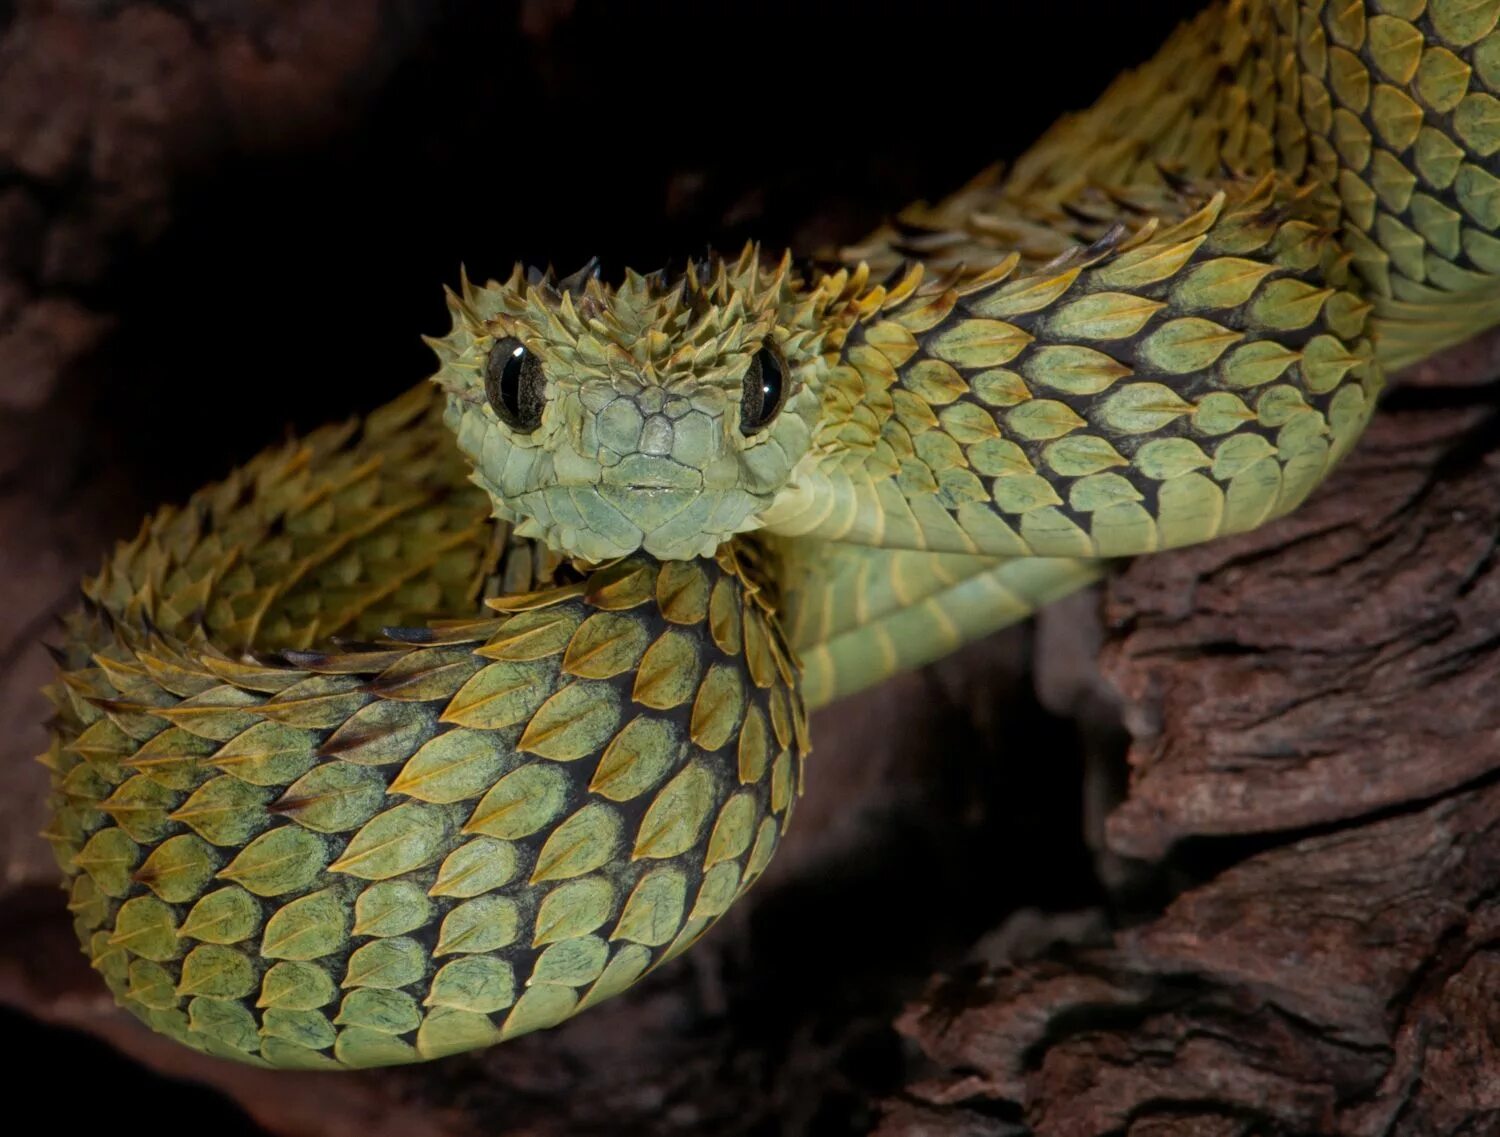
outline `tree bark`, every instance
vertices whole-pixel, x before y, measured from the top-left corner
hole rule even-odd
[[[1107,817],[1107,851],[1147,863],[1165,908],[1137,910],[1104,943],[1052,943],[1045,952],[937,983],[898,1022],[933,1065],[889,1110],[879,1133],[1009,1133],[1012,1119],[1058,1137],[1111,1134],[1449,1134],[1495,1132],[1500,1123],[1500,711],[1500,567],[1495,558],[1500,521],[1500,425],[1492,384],[1475,383],[1500,337],[1448,359],[1424,369],[1422,384],[1394,393],[1355,452],[1299,513],[1241,538],[1136,561],[1106,584],[1101,677],[1117,695],[1130,736],[1128,794]]]

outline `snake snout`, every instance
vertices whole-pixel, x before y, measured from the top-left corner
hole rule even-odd
[[[600,480],[602,484],[616,489],[667,490],[697,491],[703,487],[703,478],[699,471],[667,457],[638,454],[627,455],[612,465],[604,467]]]
[[[641,532],[644,537],[656,532],[689,510],[700,496],[700,490],[688,490],[648,485],[601,485],[598,490],[600,497]]]

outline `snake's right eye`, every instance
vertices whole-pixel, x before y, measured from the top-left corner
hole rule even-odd
[[[496,341],[487,358],[485,370],[485,390],[488,401],[499,418],[515,432],[530,433],[540,424],[545,398],[545,378],[539,359],[515,338],[506,337]]]
[[[785,362],[769,340],[755,355],[744,377],[741,410],[741,432],[748,436],[760,431],[780,412],[786,391]]]

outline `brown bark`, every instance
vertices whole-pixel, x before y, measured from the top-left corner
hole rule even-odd
[[[1458,390],[1395,395],[1355,453],[1299,514],[1238,539],[1135,562],[1106,586],[1101,674],[1120,695],[1131,738],[1129,793],[1107,820],[1109,850],[1151,861],[1171,901],[1097,946],[1070,946],[935,985],[899,1022],[934,1065],[888,1113],[881,1135],[929,1132],[928,1113],[1022,1118],[1039,1133],[1078,1137],[1116,1133],[1458,1134],[1500,1131],[1500,732],[1495,690],[1500,680],[1500,567],[1494,559],[1500,523],[1499,424],[1489,390]]]
[[[215,165],[249,153],[272,154],[325,137],[344,125],[390,67],[418,21],[396,0],[322,0],[313,4],[233,2],[180,11],[152,3],[21,3],[0,6],[0,555],[0,721],[7,725],[0,751],[7,793],[0,795],[0,889],[49,878],[51,858],[35,833],[46,778],[23,760],[43,749],[41,686],[51,665],[35,643],[53,616],[73,601],[77,581],[96,566],[107,543],[126,533],[146,506],[117,455],[110,423],[98,420],[96,389],[115,380],[99,347],[115,329],[127,266],[166,231],[183,190]]]
[[[733,91],[695,98],[677,44],[643,59],[665,32],[564,0],[466,8],[382,0],[22,3],[0,12],[0,716],[0,991],[21,1050],[86,1069],[71,1116],[118,1128],[123,1100],[143,1127],[170,1129],[192,1090],[152,1074],[198,1081],[197,1128],[310,1135],[819,1134],[1194,1137],[1500,1133],[1500,669],[1499,430],[1493,412],[1500,334],[1457,350],[1410,373],[1356,453],[1303,511],[1250,537],[1139,561],[1040,618],[819,716],[809,793],[773,869],[740,909],[695,950],[636,990],[553,1032],[422,1067],[352,1076],[269,1074],[202,1057],[151,1035],[115,1009],[75,948],[42,828],[42,633],[104,549],[158,497],[179,496],[296,423],[370,406],[419,376],[426,360],[393,360],[471,245],[499,271],[534,232],[563,244],[625,234],[607,253],[646,268],[708,235],[724,246],[748,232],[805,247],[856,236],[888,206],[958,181],[989,155],[927,100],[889,101],[880,114],[842,114],[843,147],[747,145],[722,120]],[[1057,109],[1035,99],[1024,70],[997,78],[981,36],[959,39],[935,17],[907,28],[912,59],[943,58],[954,105],[1014,106],[1017,135],[979,145],[1012,149]],[[784,22],[849,59],[884,58],[888,28],[791,7]],[[1078,71],[1105,78],[1160,37],[1130,5],[1090,57],[1075,43]],[[625,122],[618,142],[591,124],[622,107],[620,61],[649,82],[659,169],[642,160],[645,123]],[[1101,6],[1065,3],[1007,11],[1014,41],[1058,42]],[[745,54],[781,44],[776,20],[746,5]],[[119,1056],[32,1023],[61,1024],[106,1040]],[[205,397],[230,408],[204,430]]]

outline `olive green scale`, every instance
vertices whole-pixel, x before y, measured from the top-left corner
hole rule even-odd
[[[735,549],[703,562],[626,561],[558,583],[476,604],[486,501],[463,485],[433,390],[420,389],[371,420],[356,440],[340,429],[270,454],[176,510],[159,513],[90,586],[91,606],[70,621],[69,661],[53,694],[59,722],[47,760],[55,773],[56,815],[49,836],[70,879],[69,906],[90,957],[120,1001],[154,1027],[210,1053],[286,1067],[369,1066],[433,1058],[553,1024],[623,988],[694,941],[764,869],[794,804],[807,743],[792,661]],[[421,627],[392,627],[369,643],[311,650],[280,646],[317,613],[298,598],[341,596],[335,630],[358,628],[364,618],[424,617]],[[253,612],[263,612],[252,657],[226,651]],[[414,567],[416,552],[443,549],[392,589],[388,562]],[[401,516],[391,504],[426,486],[427,505]],[[314,591],[257,586],[314,577]]]
[[[147,523],[85,587],[86,605],[69,619],[52,701],[53,842],[83,947],[121,1003],[157,1029],[214,1054],[278,1066],[361,1067],[435,1058],[557,1023],[625,987],[694,941],[764,870],[801,792],[807,710],[933,659],[1097,577],[1105,561],[1246,531],[1296,507],[1355,442],[1374,406],[1384,374],[1500,320],[1500,0],[1226,0],[1177,32],[1152,62],[1119,78],[1092,109],[1065,117],[1003,176],[991,172],[936,206],[914,205],[813,280],[762,268],[753,249],[706,284],[629,278],[623,287],[464,283],[436,379],[368,417],[275,449]],[[487,401],[482,375],[492,344],[530,336],[573,385],[549,406],[551,434],[508,435]],[[735,452],[719,448],[738,376],[769,335],[792,365],[782,417]],[[682,484],[637,486],[635,473],[670,451]],[[648,531],[662,557],[602,555]],[[607,502],[587,478],[611,479]]]

